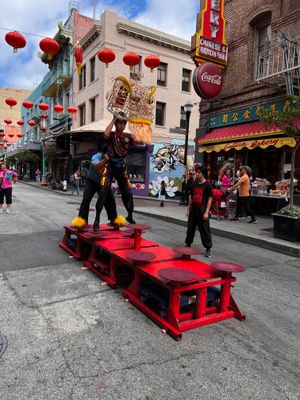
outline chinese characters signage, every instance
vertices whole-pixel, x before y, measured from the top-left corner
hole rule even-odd
[[[215,152],[219,152],[223,150],[228,151],[232,149],[239,150],[243,148],[248,148],[250,151],[258,147],[264,149],[270,146],[275,146],[273,147],[279,148],[284,146],[295,147],[296,143],[295,138],[286,137],[282,138],[258,139],[245,141],[230,142],[218,144],[214,144],[202,146],[200,144],[199,151],[200,153],[205,152],[209,153],[214,151]]]
[[[260,107],[262,107],[266,110],[281,111],[287,106],[288,100],[281,99],[273,102],[262,105],[255,106],[251,106],[246,108],[237,110],[230,112],[225,113],[216,115],[209,118],[208,123],[208,129],[212,128],[226,126],[248,122],[256,120],[260,120],[259,111]]]
[[[200,25],[200,29],[196,34],[195,52],[194,57],[198,64],[200,64],[206,61],[211,61],[223,67],[227,65],[228,47],[225,38],[225,31],[224,4],[225,0],[201,0]]]

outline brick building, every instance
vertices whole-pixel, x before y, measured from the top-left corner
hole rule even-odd
[[[229,54],[228,65],[224,74],[224,82],[221,94],[215,99],[210,101],[206,100],[201,103],[201,120],[197,138],[197,156],[202,155],[204,162],[209,166],[211,179],[217,179],[218,170],[226,161],[230,161],[236,167],[240,164],[247,164],[252,168],[254,177],[266,178],[273,184],[280,179],[289,177],[291,152],[295,143],[293,138],[288,138],[276,127],[266,128],[259,119],[257,112],[257,107],[282,109],[286,104],[286,93],[299,95],[300,59],[300,1],[294,0],[278,0],[274,1],[254,0],[246,2],[242,0],[225,0],[226,36],[229,48]],[[300,155],[298,151],[296,162],[296,176],[298,180],[298,189],[300,184]],[[198,14],[197,31],[199,31],[200,19],[200,14]]]

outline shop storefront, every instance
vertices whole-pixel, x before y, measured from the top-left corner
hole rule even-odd
[[[293,137],[287,137],[279,128],[274,125],[265,126],[259,119],[258,111],[260,106],[253,106],[246,109],[241,109],[226,113],[212,116],[208,120],[208,131],[203,135],[196,138],[199,152],[203,154],[204,163],[208,168],[211,181],[217,181],[220,169],[224,164],[229,162],[232,167],[234,176],[240,165],[246,165],[250,167],[252,172],[252,178],[255,183],[252,189],[252,194],[256,205],[264,214],[268,211],[276,211],[281,200],[285,200],[288,194],[284,183],[290,176],[292,148],[297,144]],[[269,107],[281,109],[285,106],[285,100],[278,101],[262,105],[264,108]],[[262,196],[267,198],[270,206],[266,207],[266,201],[262,202]]]

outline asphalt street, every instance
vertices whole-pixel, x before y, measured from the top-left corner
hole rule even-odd
[[[300,267],[299,258],[295,258],[217,236],[213,237],[213,256],[210,261],[225,260],[241,263],[247,267],[246,272],[239,274],[233,289],[233,295],[240,308],[246,315],[246,321],[231,319],[185,332],[181,341],[177,343],[131,304],[125,302],[120,289],[113,290],[107,286],[101,286],[99,279],[87,270],[81,269],[82,263],[70,258],[58,245],[63,235],[63,225],[68,225],[77,212],[81,198],[76,196],[64,196],[17,183],[14,187],[12,213],[0,215],[0,332],[7,337],[8,346],[0,361],[0,399],[7,400],[85,400],[134,400],[229,399],[300,400],[299,340],[300,324]],[[172,247],[183,245],[186,231],[185,227],[138,214],[134,217],[139,222],[153,226],[144,236],[165,246]],[[201,247],[197,233],[194,245]],[[107,221],[104,211],[101,223]],[[124,209],[120,206],[120,212],[124,214]],[[136,199],[136,204],[143,200]]]

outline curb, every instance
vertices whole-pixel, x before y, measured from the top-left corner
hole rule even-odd
[[[241,242],[267,249],[275,252],[285,254],[294,257],[300,258],[300,246],[298,249],[287,244],[275,243],[274,242],[256,237],[243,235],[235,232],[226,231],[218,228],[211,227],[212,233],[218,236],[224,237]],[[177,219],[173,217],[165,216],[154,214],[147,212],[138,210],[134,210],[135,214],[140,214],[169,222],[183,226],[187,226],[187,222]]]

